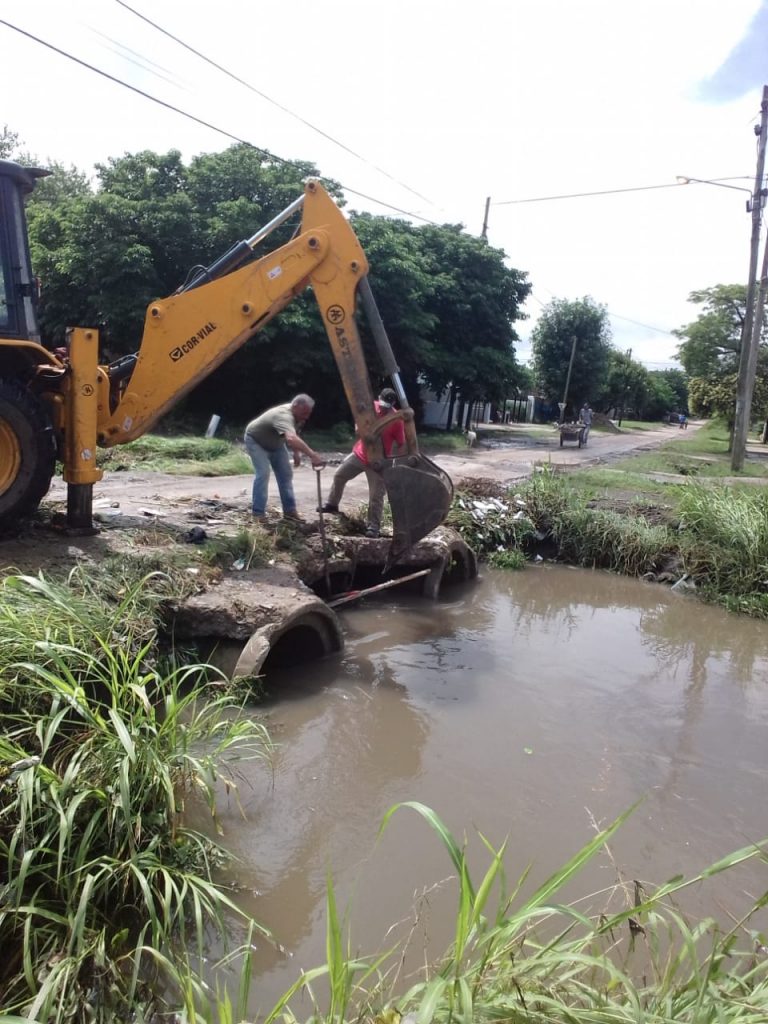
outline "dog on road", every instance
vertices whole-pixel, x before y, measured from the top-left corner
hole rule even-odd
[[[475,430],[468,429],[464,431],[466,439],[467,447],[472,448],[477,438],[477,434]]]

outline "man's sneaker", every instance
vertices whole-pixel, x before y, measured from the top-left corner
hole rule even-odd
[[[285,512],[283,514],[283,519],[301,523],[305,522],[301,515],[295,510],[291,511]]]
[[[369,538],[380,538],[380,530],[376,527],[372,526],[368,526],[365,532],[365,536]]]
[[[321,506],[317,508],[317,511],[320,512],[332,514],[338,514],[339,510],[338,505],[327,502]]]
[[[252,520],[256,523],[267,523],[268,519],[267,515],[263,513],[252,512]]]

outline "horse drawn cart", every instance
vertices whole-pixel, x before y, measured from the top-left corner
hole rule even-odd
[[[560,438],[560,447],[563,447],[565,441],[574,441],[578,442],[578,447],[582,448],[585,442],[584,437],[585,424],[578,422],[564,423],[559,424]]]

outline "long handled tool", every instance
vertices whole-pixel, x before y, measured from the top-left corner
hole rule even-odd
[[[329,567],[328,544],[325,529],[321,480],[322,465],[314,467],[316,473],[319,522],[319,527],[324,559],[324,575],[328,595],[330,596],[331,590]]]
[[[334,608],[338,606],[364,597],[369,594],[373,593],[399,585],[427,575],[433,570],[430,569],[423,569],[407,575],[386,581],[386,582],[363,589],[347,592],[341,595],[333,601],[328,602],[328,608]]]

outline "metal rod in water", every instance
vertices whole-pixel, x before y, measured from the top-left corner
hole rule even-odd
[[[333,608],[342,604],[356,600],[372,593],[393,587],[399,584],[404,583],[429,574],[433,570],[429,569],[424,569],[408,575],[387,581],[383,583],[365,589],[347,592],[334,600],[327,603],[328,608]]]

